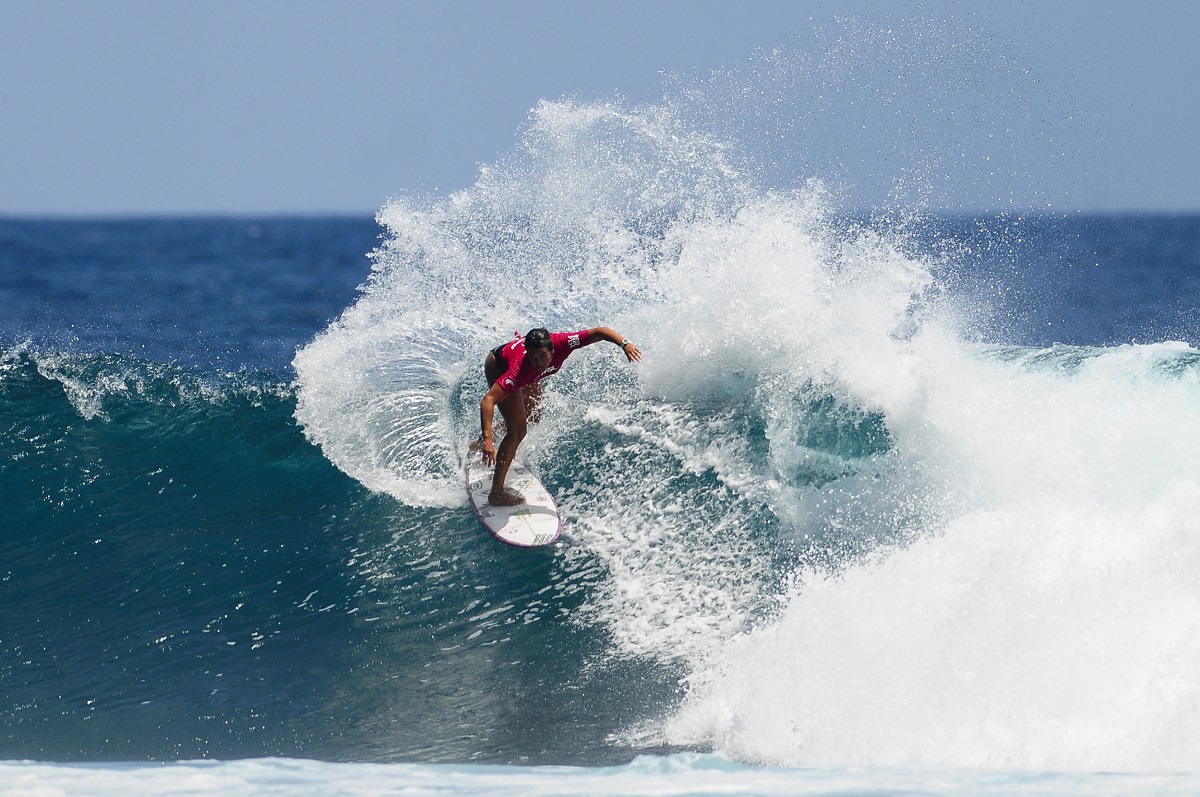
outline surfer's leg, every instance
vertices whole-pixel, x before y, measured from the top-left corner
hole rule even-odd
[[[497,405],[506,423],[507,431],[496,453],[496,460],[492,486],[488,499],[491,504],[501,506],[510,506],[524,503],[524,498],[518,494],[505,491],[504,486],[508,471],[518,448],[526,433],[526,411],[521,391],[516,391]]]
[[[540,404],[542,397],[542,383],[539,381],[525,387],[522,391],[524,395],[525,409],[525,414],[526,420],[530,423],[539,423],[541,418],[540,408]]]

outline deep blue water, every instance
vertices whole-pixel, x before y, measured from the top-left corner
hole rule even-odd
[[[371,270],[367,255],[377,244],[381,230],[371,218],[169,218],[159,219],[0,221],[0,301],[6,309],[3,331],[8,341],[33,340],[54,350],[117,354],[209,368],[269,370],[286,379],[294,349],[341,312]]]
[[[1197,274],[1200,269],[1200,225],[1195,215],[1084,215],[1049,216],[1036,214],[1003,222],[959,218],[949,223],[935,221],[922,242],[933,251],[947,234],[955,243],[957,273],[947,281],[987,308],[988,323],[978,319],[988,338],[1041,348],[1058,343],[1082,346],[1114,346],[1128,343],[1179,340],[1197,345],[1200,311],[1194,300]]]

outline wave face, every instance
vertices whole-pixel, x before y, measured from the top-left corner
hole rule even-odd
[[[281,725],[319,709],[328,674],[341,663],[338,648],[348,644],[353,587],[345,578],[346,523],[339,516],[372,505],[361,489],[329,467],[288,421],[295,406],[286,386],[242,377],[216,377],[184,368],[113,355],[43,354],[18,348],[0,359],[1,501],[11,510],[3,538],[4,664],[0,671],[9,703],[3,743],[6,758],[119,759],[215,756],[257,745],[256,734],[280,745]]]
[[[674,694],[676,674],[606,660],[598,631],[572,622],[573,614],[602,578],[595,563],[567,549],[544,555],[498,549],[465,508],[413,509],[369,490],[333,468],[293,423],[297,403],[291,386],[248,374],[223,375],[120,356],[45,353],[18,346],[0,359],[0,500],[15,510],[2,536],[5,658],[0,674],[9,702],[0,744],[7,759],[65,760],[224,759],[285,755],[338,760],[620,761],[630,754],[603,741],[610,729],[662,710]]]

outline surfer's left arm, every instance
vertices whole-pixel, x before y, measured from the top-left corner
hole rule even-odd
[[[587,330],[588,344],[597,339],[606,340],[621,348],[628,361],[633,362],[640,361],[641,353],[637,346],[609,327],[601,326]]]
[[[493,424],[495,408],[497,404],[507,398],[508,394],[497,384],[493,384],[481,399],[480,406],[481,434],[481,445],[482,457],[485,464],[490,465],[494,464],[496,459],[496,450],[493,440]]]

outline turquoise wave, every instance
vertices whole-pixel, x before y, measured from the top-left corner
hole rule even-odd
[[[293,421],[296,401],[291,386],[245,373],[219,374],[123,357],[20,351],[6,355],[0,374],[0,501],[17,515],[0,536],[0,601],[5,613],[0,681],[11,711],[0,742],[0,759],[141,760],[299,755],[334,760],[622,761],[635,751],[605,745],[608,733],[672,703],[678,674],[643,661],[609,661],[603,631],[574,621],[573,615],[604,575],[595,560],[566,547],[541,554],[510,551],[483,533],[466,507],[416,509],[366,489],[328,463]]]

